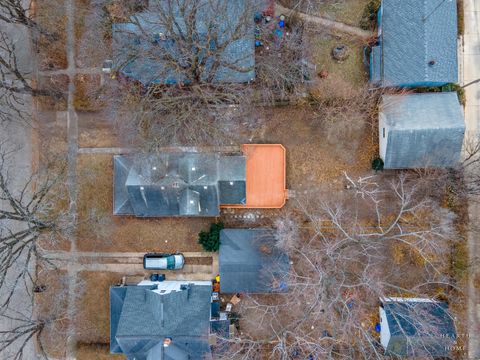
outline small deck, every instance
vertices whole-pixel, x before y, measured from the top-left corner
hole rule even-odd
[[[279,208],[283,207],[287,199],[286,180],[286,149],[280,144],[243,144],[242,150],[246,156],[246,205],[222,205],[221,208]]]

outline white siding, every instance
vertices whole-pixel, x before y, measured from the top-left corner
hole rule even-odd
[[[379,113],[379,147],[380,157],[385,163],[385,158],[386,154],[388,137],[388,132],[389,130],[387,126],[385,117],[383,113]]]
[[[211,287],[212,285],[210,281],[193,281],[189,280],[171,281],[160,281],[162,282],[155,281],[153,282],[149,280],[144,280],[137,284],[140,285],[157,285],[157,289],[151,291],[157,292],[162,295],[164,295],[174,291],[181,291],[180,288],[181,285],[191,284],[209,286]]]
[[[427,298],[417,298],[397,297],[387,297],[385,298],[381,298],[381,301],[384,302],[435,302],[437,301]]]
[[[380,333],[380,341],[383,347],[386,349],[390,340],[391,335],[390,333],[388,324],[385,311],[382,307],[379,307],[380,319],[381,330]]]

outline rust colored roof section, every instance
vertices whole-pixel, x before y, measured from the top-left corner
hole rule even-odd
[[[286,149],[280,144],[243,144],[242,150],[246,156],[246,205],[223,205],[222,208],[279,208],[283,207],[287,198],[286,181]]]

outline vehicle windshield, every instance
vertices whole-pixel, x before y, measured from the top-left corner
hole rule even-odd
[[[167,259],[167,269],[173,269],[175,266],[175,257],[173,256],[169,256],[165,259]]]

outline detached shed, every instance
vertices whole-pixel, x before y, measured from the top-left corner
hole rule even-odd
[[[397,297],[381,299],[379,311],[381,322],[380,341],[385,351],[385,355],[390,356],[413,357],[444,357],[448,356],[450,349],[454,344],[456,339],[456,332],[453,318],[448,309],[448,305],[444,302],[438,302],[430,299],[420,298],[404,298]]]
[[[427,93],[404,95],[384,95],[381,101],[379,115],[379,133],[380,155],[384,162],[385,169],[429,168],[444,168],[453,167],[459,162],[463,144],[465,128],[463,111],[458,99],[456,92],[446,92],[444,93]]]
[[[260,293],[281,292],[286,290],[285,282],[289,269],[289,259],[287,255],[275,246],[275,238],[271,229],[223,229],[220,234],[219,267],[221,292],[226,293]]]

